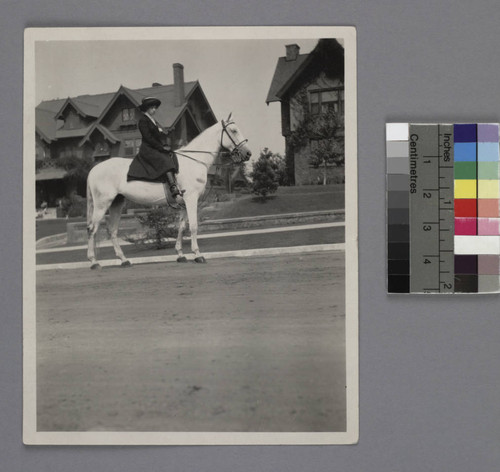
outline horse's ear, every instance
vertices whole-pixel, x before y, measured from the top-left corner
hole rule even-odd
[[[226,121],[229,122],[231,118],[232,114],[232,113],[231,111]]]

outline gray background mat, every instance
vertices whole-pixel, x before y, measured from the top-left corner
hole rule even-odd
[[[500,9],[497,1],[412,0],[331,2],[326,0],[292,1],[288,0],[216,1],[183,0],[178,2],[144,1],[38,1],[2,1],[0,21],[0,129],[1,139],[0,230],[2,269],[0,273],[1,312],[0,347],[0,470],[8,472],[27,471],[195,471],[370,471],[496,471],[500,462],[500,368],[500,300],[498,296],[387,296],[385,281],[385,123],[397,121],[449,121],[500,122]],[[357,27],[358,55],[358,128],[360,291],[360,442],[357,446],[311,447],[24,447],[21,441],[22,396],[21,305],[22,301],[21,246],[22,216],[22,84],[23,28],[28,26],[277,25],[353,25]]]

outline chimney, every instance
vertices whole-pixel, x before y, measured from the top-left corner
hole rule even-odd
[[[289,44],[291,45],[286,45],[286,61],[294,61],[296,60],[298,56],[300,51],[300,47],[296,44]]]
[[[174,95],[175,99],[174,103],[176,107],[181,106],[185,101],[184,76],[183,69],[184,69],[183,65],[179,63],[173,64],[174,84]]]

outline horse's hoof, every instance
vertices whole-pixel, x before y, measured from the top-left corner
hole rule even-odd
[[[206,259],[202,256],[199,256],[201,257],[198,257],[194,259],[196,263],[206,263]]]
[[[121,267],[131,267],[132,265],[130,261],[128,260],[121,262]]]
[[[95,263],[91,265],[90,269],[93,270],[98,270],[102,269],[101,265],[99,263]]]
[[[185,256],[181,256],[177,258],[177,262],[180,263],[185,263],[187,262],[187,258]]]

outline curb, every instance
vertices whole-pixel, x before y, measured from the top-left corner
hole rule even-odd
[[[340,243],[336,244],[326,244],[277,248],[252,249],[248,250],[215,252],[205,253],[204,256],[207,260],[224,258],[237,257],[267,256],[301,254],[328,251],[345,251],[345,243]],[[36,271],[44,271],[62,269],[72,269],[89,268],[89,262],[75,262],[71,263],[36,265]],[[170,255],[168,256],[156,256],[133,258],[129,259],[132,265],[167,262],[176,262],[178,255]],[[110,260],[104,260],[99,262],[102,267],[120,266],[120,261],[114,259]],[[194,256],[188,259],[188,262],[194,262]]]
[[[199,224],[200,229],[209,231],[218,230],[241,229],[259,227],[267,224],[271,222],[275,225],[307,224],[314,223],[337,221],[345,217],[345,209],[339,210],[316,211],[296,213],[280,214],[249,217],[225,219],[213,220],[205,220]]]

